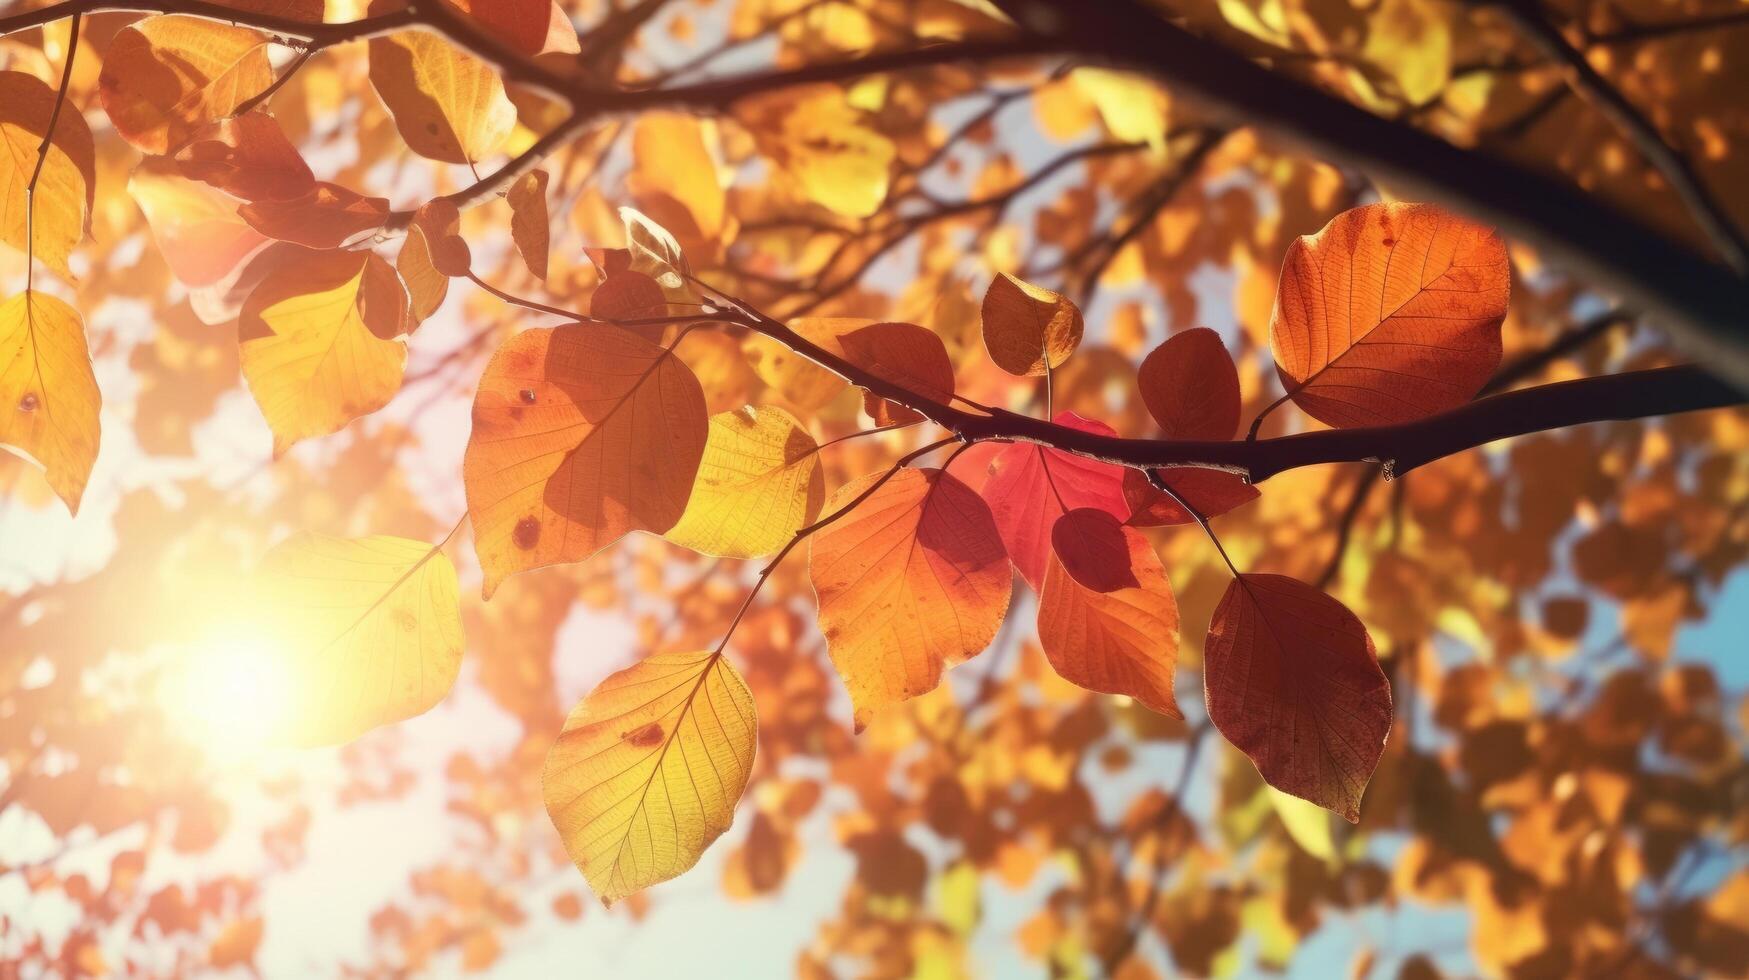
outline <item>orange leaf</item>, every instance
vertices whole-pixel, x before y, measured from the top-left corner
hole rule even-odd
[[[508,575],[546,565],[584,560],[634,529],[660,534],[672,528],[684,513],[707,441],[708,415],[701,387],[691,371],[671,352],[618,327],[589,325],[528,330],[511,338],[496,352],[482,377],[473,407],[473,428],[464,459],[464,479],[487,598]]]
[[[1085,507],[1100,509],[1123,521],[1131,512],[1123,491],[1124,468],[1030,443],[1016,443],[1006,446],[994,459],[992,473],[982,492],[990,506],[1009,555],[1028,583],[1040,589],[1051,550],[1051,533],[1058,519],[1068,511]],[[1064,410],[1053,420],[1057,425],[1101,435],[1115,435],[1115,431],[1103,423]]]
[[[666,313],[666,298],[660,286],[652,277],[626,269],[607,275],[591,296],[590,315],[599,319],[618,320],[645,319],[659,317]]]
[[[497,68],[465,52],[437,34],[419,31],[405,31],[369,41],[369,76],[374,87],[393,116],[404,141],[417,154],[443,162],[465,164],[478,162],[501,150],[513,130],[517,117]]]
[[[256,111],[208,124],[174,155],[180,172],[190,179],[204,181],[229,194],[247,200],[283,200],[300,198],[314,190],[315,179],[309,167],[285,135],[278,122],[265,112]]]
[[[553,0],[454,0],[456,6],[484,27],[526,55],[554,53],[578,54],[580,47],[576,30],[562,8]]]
[[[273,244],[271,239],[256,231],[237,214],[237,200],[209,185],[184,179],[165,158],[147,158],[130,176],[127,188],[145,215],[158,249],[179,281],[190,287],[214,286],[234,276],[249,261]]]
[[[380,197],[366,197],[337,184],[321,181],[302,197],[291,200],[256,201],[239,207],[238,212],[250,226],[269,237],[315,249],[344,248],[362,241],[382,227],[389,214],[388,200]]]
[[[1001,539],[987,504],[962,482],[938,469],[907,469],[897,472],[851,512],[811,537],[810,577],[819,600],[819,620],[833,662],[850,691],[858,730],[874,711],[935,689],[944,668],[977,655],[992,641],[1010,602],[1011,575]],[[885,474],[872,474],[840,487],[826,506],[829,514],[855,499]]]
[[[1085,328],[1081,312],[1070,300],[1058,293],[1029,284],[1006,274],[998,274],[985,294],[981,308],[983,337],[991,359],[1006,372],[1019,376],[1039,376],[1062,364],[1078,346]]]
[[[1213,518],[1251,501],[1261,495],[1256,487],[1246,483],[1238,474],[1219,470],[1191,467],[1176,467],[1155,471],[1176,495],[1205,518]],[[1176,525],[1194,522],[1194,517],[1171,496],[1152,485],[1145,474],[1136,469],[1126,469],[1123,476],[1123,492],[1130,509],[1127,524],[1139,527]]]
[[[537,278],[545,279],[547,274],[550,234],[546,193],[549,178],[546,171],[537,169],[524,175],[513,184],[506,197],[512,210],[511,232],[513,240],[527,267]]]
[[[1196,328],[1173,335],[1143,359],[1136,378],[1145,406],[1169,439],[1218,441],[1232,439],[1238,429],[1241,406],[1240,389],[1236,368],[1218,333],[1210,328]]]
[[[1230,743],[1247,754],[1268,784],[1357,821],[1362,793],[1380,759],[1393,719],[1391,694],[1366,628],[1345,606],[1312,586],[1281,575],[1245,574],[1231,582],[1213,616],[1205,644],[1205,692],[1209,717]]]
[[[897,384],[926,398],[945,403],[951,398],[954,388],[954,369],[942,339],[928,329],[909,323],[888,322],[875,324],[848,332],[837,338],[847,360],[881,379]],[[878,426],[920,421],[923,415],[865,391],[864,408]]]
[[[206,123],[229,116],[242,102],[264,90],[274,80],[263,34],[189,15],[152,16],[120,30],[105,52],[99,80],[99,97],[119,135],[144,152],[162,155],[177,149]]]
[[[411,222],[397,257],[396,267],[408,290],[414,320],[422,322],[437,311],[446,297],[449,277],[468,274],[472,259],[467,244],[458,234],[459,217],[455,204],[439,197],[420,207]]]
[[[1283,384],[1299,407],[1317,420],[1340,427],[1394,424],[1434,414],[1469,401],[1497,368],[1502,352],[1500,326],[1507,310],[1511,274],[1504,244],[1492,230],[1426,204],[1382,203],[1351,209],[1331,221],[1320,233],[1295,240],[1287,252],[1272,321],[1272,345]]]
[[[1039,599],[1037,626],[1041,647],[1056,671],[1066,679],[1090,691],[1131,696],[1150,709],[1175,718],[1184,717],[1174,700],[1174,677],[1179,636],[1179,617],[1176,601],[1159,558],[1142,534],[1103,510],[1084,508],[1071,511],[1056,522],[1052,532],[1053,549]]]

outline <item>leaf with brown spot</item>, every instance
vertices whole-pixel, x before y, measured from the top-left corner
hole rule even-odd
[[[516,123],[516,109],[508,98],[498,69],[464,51],[438,34],[421,31],[405,31],[369,40],[370,81],[393,116],[404,141],[417,154],[443,162],[464,164],[480,162],[502,149]]]
[[[743,678],[722,655],[702,653],[658,653],[609,677],[574,708],[546,759],[541,780],[544,803],[567,851],[598,897],[607,905],[685,872],[729,825],[753,765],[756,748],[756,706]]]
[[[508,575],[552,564],[584,560],[634,529],[660,534],[672,528],[684,513],[707,440],[708,424],[703,392],[689,368],[669,351],[620,328],[594,324],[525,331],[509,339],[494,355],[482,377],[473,407],[473,426],[464,460],[464,481],[488,598]]]
[[[1150,709],[1175,718],[1184,717],[1173,698],[1179,633],[1177,604],[1160,559],[1143,535],[1103,510],[1084,508],[1067,512],[1052,528],[1053,550],[1040,593],[1037,624],[1041,647],[1059,675],[1090,691],[1131,696]]]
[[[1504,242],[1490,229],[1427,204],[1379,203],[1344,211],[1316,235],[1298,238],[1287,250],[1272,320],[1271,340],[1281,381],[1297,406],[1318,420],[1337,427],[1397,424],[1441,412],[1471,400],[1500,364],[1502,347],[1500,327],[1508,306],[1510,271]]]
[[[98,452],[100,396],[92,365],[82,320],[74,308],[54,297],[28,290],[0,303],[0,444],[22,452],[43,467],[50,487],[76,515]]]
[[[1232,745],[1248,755],[1268,784],[1358,821],[1361,796],[1382,754],[1393,720],[1391,691],[1365,627],[1344,605],[1310,585],[1276,574],[1244,574],[1233,580],[1215,611],[1205,643],[1205,697],[1210,719]]]
[[[810,577],[819,601],[819,620],[833,662],[849,689],[859,730],[874,712],[936,688],[944,669],[978,654],[992,641],[1009,605],[1012,575],[991,510],[972,489],[937,468],[899,470],[848,514],[811,536]],[[829,514],[851,502],[885,475],[871,474],[840,487],[826,506]]]
[[[994,278],[983,299],[981,313],[983,339],[991,359],[1006,372],[1019,376],[1041,376],[1062,364],[1079,345],[1084,329],[1082,313],[1076,305],[1061,294],[1028,283],[1003,273]]]
[[[1217,331],[1207,328],[1196,328],[1172,335],[1143,360],[1136,377],[1143,402],[1168,439],[1212,441],[1231,440],[1236,433],[1240,422],[1241,396],[1236,367]]]
[[[511,231],[513,241],[531,273],[543,280],[547,277],[550,234],[546,193],[549,178],[546,171],[538,169],[521,176],[510,188],[507,199],[512,211]]]

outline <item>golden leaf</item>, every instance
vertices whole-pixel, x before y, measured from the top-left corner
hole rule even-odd
[[[654,655],[609,677],[571,712],[543,767],[542,788],[546,807],[568,853],[599,898],[608,904],[687,871],[729,825],[751,770],[756,750],[756,718],[753,698],[740,674],[718,653],[666,653]]]
[[[997,274],[985,295],[981,309],[983,337],[991,359],[1006,372],[1019,376],[1039,376],[1045,374],[1048,366],[1053,369],[1061,365],[1079,345],[1084,329],[1083,317],[1077,306],[1061,294],[1022,281],[1006,274]]]
[[[461,50],[439,35],[418,31],[407,31],[370,40],[370,81],[390,111],[405,142],[416,153],[440,161],[461,164],[478,162],[501,150],[516,124],[516,110],[507,96],[497,69]]]
[[[100,394],[92,368],[82,321],[76,309],[51,296],[29,290],[0,303],[0,443],[26,453],[44,468],[49,485],[75,515],[98,453]]]
[[[536,169],[518,179],[509,190],[507,199],[512,211],[511,233],[513,241],[531,273],[543,280],[547,276],[550,233],[546,192],[549,178],[545,170]]]
[[[297,441],[336,432],[352,420],[384,407],[399,389],[406,358],[405,344],[392,339],[405,332],[411,321],[405,291],[386,262],[370,253],[317,252],[300,255],[269,273],[245,301],[239,321],[242,374],[274,434],[274,455],[281,455]]]
[[[746,407],[712,416],[705,451],[685,514],[665,536],[674,543],[712,556],[754,559],[775,553],[818,515],[824,498],[824,477],[819,465],[817,444],[798,420],[782,409]]]
[[[231,115],[240,104],[265,89],[274,79],[264,37],[256,32],[191,16],[154,16],[120,30],[105,53],[98,92],[114,127],[123,138],[144,152],[162,155],[179,148],[205,124]]]
[[[61,111],[33,195],[27,200],[26,192],[55,105],[56,91],[34,77],[18,71],[0,71],[0,239],[22,251],[33,251],[36,258],[64,278],[71,278],[66,259],[84,235],[95,186],[95,154],[92,136],[81,114],[70,104]]]
[[[263,560],[258,586],[267,609],[284,620],[281,633],[299,639],[287,648],[287,673],[292,689],[288,737],[299,745],[327,745],[345,743],[371,729],[422,714],[447,696],[459,672],[463,643],[456,571],[440,548],[421,541],[386,536],[346,539],[304,532],[275,547]]]

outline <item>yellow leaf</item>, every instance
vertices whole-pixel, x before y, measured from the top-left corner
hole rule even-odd
[[[33,251],[36,258],[65,279],[70,277],[66,258],[84,235],[95,186],[95,155],[91,132],[75,106],[65,105],[55,125],[55,132],[31,201],[25,192],[38,160],[38,151],[54,110],[56,92],[38,79],[20,71],[0,71],[0,239],[22,251]],[[34,219],[28,212],[34,206]]]
[[[746,407],[712,416],[705,451],[685,514],[666,536],[673,543],[710,555],[738,558],[758,558],[775,553],[818,515],[824,496],[824,477],[819,465],[816,441],[794,417],[780,409]]]
[[[464,52],[436,33],[408,31],[370,40],[370,79],[393,116],[404,140],[413,151],[432,159],[458,164],[478,162],[497,152],[509,138],[518,117],[496,68]]]
[[[901,469],[846,515],[810,538],[810,577],[819,601],[819,622],[833,662],[850,692],[859,730],[874,711],[934,689],[944,669],[979,653],[992,641],[1010,602],[1012,572],[990,508],[968,485],[938,469]],[[840,487],[828,505],[830,514],[877,485],[885,474],[871,474]]]
[[[1406,100],[1413,105],[1426,104],[1439,95],[1450,79],[1452,50],[1451,9],[1437,0],[1382,0],[1367,21],[1369,28],[1363,55],[1368,61],[1391,77]]]
[[[1061,294],[1028,283],[1003,273],[996,276],[986,293],[981,308],[983,337],[991,359],[1005,371],[1018,376],[1041,376],[1049,369],[1059,367],[1079,345],[1084,329],[1083,317],[1077,306]]]
[[[0,443],[26,453],[43,467],[49,484],[75,515],[98,452],[100,394],[91,365],[82,321],[77,311],[57,298],[28,290],[0,304]]]
[[[1292,48],[1292,38],[1288,29],[1286,11],[1281,0],[1262,0],[1254,4],[1248,0],[1216,0],[1219,13],[1230,25],[1247,34],[1275,47]]]
[[[751,335],[744,341],[748,360],[757,376],[796,408],[810,412],[822,408],[847,388],[847,382],[834,372],[813,362],[783,345],[762,335]],[[844,317],[797,317],[790,322],[790,327],[805,337],[835,351],[839,350],[837,338],[842,334],[872,324],[868,319]]]
[[[847,103],[843,91],[833,86],[812,88],[781,110],[781,116],[771,127],[761,126],[754,130],[769,142],[767,152],[799,183],[803,192],[815,202],[845,217],[866,218],[875,213],[886,199],[895,147],[887,137],[866,123],[866,114]]]
[[[346,743],[370,729],[424,713],[448,695],[459,670],[463,647],[456,571],[440,548],[421,541],[385,536],[347,539],[302,532],[276,547],[263,560],[258,585],[267,615],[283,618],[278,630],[293,641],[284,644],[290,688],[287,738],[303,746]]]
[[[1165,92],[1155,82],[1136,74],[1089,67],[1078,67],[1071,72],[1071,80],[1091,100],[1114,137],[1125,142],[1146,144],[1155,149],[1164,149],[1168,120],[1169,102]]]
[[[545,279],[547,274],[550,233],[546,195],[549,177],[546,171],[537,169],[519,178],[508,191],[507,200],[512,209],[511,231],[513,240],[527,267],[537,278]]]
[[[1330,823],[1330,812],[1317,804],[1283,792],[1265,783],[1264,789],[1289,835],[1305,852],[1329,862],[1337,859]]]
[[[608,678],[573,710],[547,757],[541,782],[546,807],[568,853],[599,898],[608,904],[687,871],[729,825],[752,768],[756,745],[755,701],[739,673],[719,653],[658,653]]]
[[[370,253],[308,252],[269,273],[246,299],[239,320],[242,374],[274,434],[275,456],[282,454],[299,440],[334,433],[354,419],[383,408],[400,388],[406,357],[405,344],[392,339],[405,331],[410,322],[406,293],[386,262]]]
[[[240,104],[265,89],[274,79],[263,36],[256,32],[191,16],[171,15],[150,17],[120,31],[105,53],[99,84],[100,99],[119,135],[144,152],[162,155],[181,147],[202,125],[231,115]]]
[[[481,379],[472,414],[473,428],[464,459],[464,482],[488,599],[507,576],[542,566],[585,559],[635,529],[660,534],[670,530],[684,514],[706,442],[708,426],[704,397],[696,377],[672,352],[625,330],[603,324],[528,330],[509,339],[494,355]]]
[[[681,114],[661,112],[641,115],[633,130],[633,168],[626,183],[639,208],[671,231],[686,249],[704,248],[718,239],[724,229],[726,201],[715,163],[705,143],[703,130],[698,119]]]

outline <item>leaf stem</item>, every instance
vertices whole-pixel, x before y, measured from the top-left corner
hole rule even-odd
[[[1197,522],[1215,547],[1235,579],[1243,581],[1242,576],[1228,555],[1218,537],[1212,529],[1208,519],[1196,508],[1191,505],[1168,484],[1157,469],[1148,469],[1144,471],[1150,483],[1157,489],[1166,494]]]

